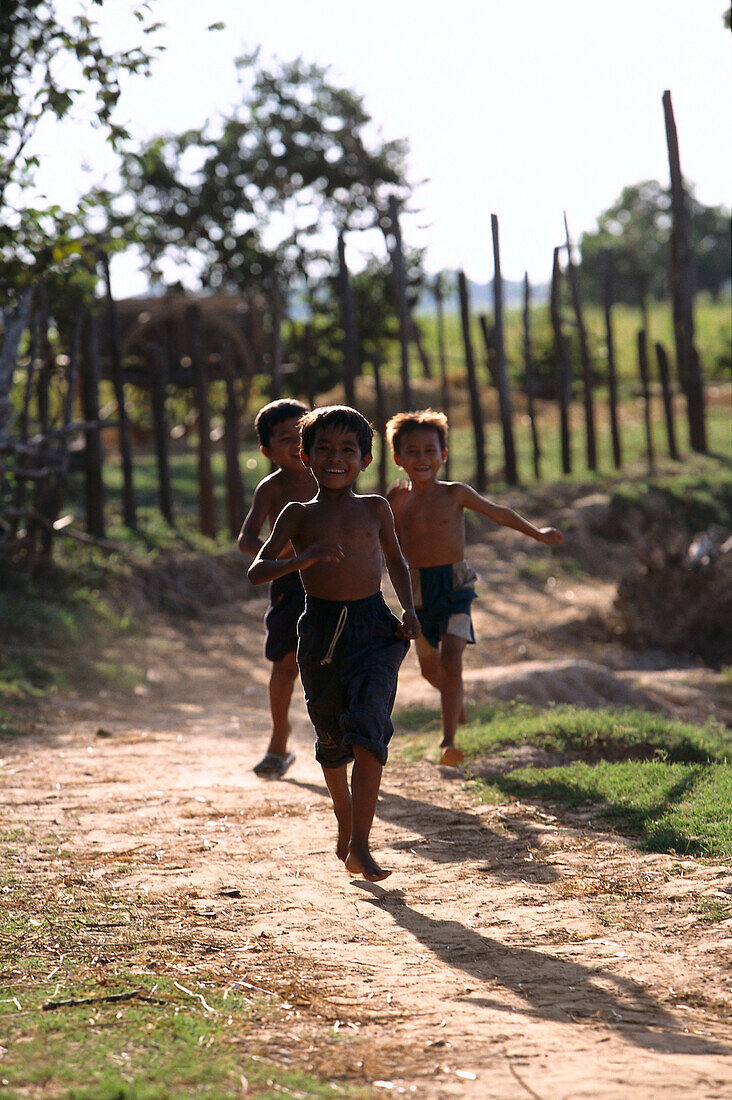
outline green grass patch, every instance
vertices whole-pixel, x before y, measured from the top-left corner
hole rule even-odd
[[[104,586],[114,570],[110,565],[102,567],[98,562],[85,569],[76,562],[65,562],[36,577],[12,571],[4,575],[0,599],[0,701],[42,696],[55,689],[67,689],[79,682],[91,683],[93,687],[133,686],[144,678],[143,673],[126,666],[83,659],[84,650],[114,635],[130,632],[134,627],[129,612],[116,612],[104,593]]]
[[[546,801],[557,811],[589,807],[596,811],[596,820],[633,836],[648,849],[711,857],[732,856],[732,734],[714,722],[702,727],[637,710],[594,710],[567,706],[540,708],[516,704],[475,708],[458,736],[469,762],[490,756],[496,765],[490,778],[474,780],[480,799],[500,802],[510,798]],[[416,708],[395,714],[398,728],[412,732],[399,739],[399,751],[408,759],[423,756],[429,738],[429,752],[436,753],[439,714],[434,710]],[[517,766],[516,748],[530,746],[547,754],[551,767]]]
[[[311,1098],[339,1096],[366,1098],[370,1089],[323,1080],[309,1073],[272,1064],[268,1059],[263,1036],[276,1026],[287,1029],[296,996],[306,988],[283,966],[281,986],[272,987],[248,969],[238,980],[228,967],[209,964],[205,928],[199,915],[188,907],[186,896],[130,900],[96,886],[91,879],[67,878],[43,898],[35,888],[12,881],[0,895],[0,1028],[3,1034],[0,1089],[4,1100],[50,1095],[61,1100],[222,1100],[242,1095],[273,1100],[283,1094]]]

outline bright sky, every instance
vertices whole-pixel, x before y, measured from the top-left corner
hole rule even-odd
[[[421,212],[404,231],[410,242],[428,245],[428,269],[463,267],[471,278],[484,282],[493,275],[489,214],[500,217],[503,277],[519,279],[526,268],[534,282],[549,278],[553,246],[563,240],[562,210],[576,239],[627,185],[645,178],[669,179],[661,96],[667,87],[672,93],[684,172],[704,204],[729,204],[732,175],[732,97],[729,35],[721,22],[726,0],[552,0],[371,0],[366,5],[326,0],[157,0],[154,15],[168,25],[159,38],[167,47],[149,80],[133,80],[125,91],[119,115],[137,139],[196,126],[237,102],[234,56],[261,43],[265,56],[296,57],[331,65],[332,76],[363,95],[385,138],[408,138],[412,180],[427,179],[416,195]],[[110,169],[111,161],[88,126],[76,129],[71,141],[64,126],[43,133],[44,182],[49,199],[67,204]],[[129,0],[108,0],[104,26],[114,47],[130,45]],[[117,294],[140,293],[145,283],[129,261],[117,263]],[[58,0],[58,11],[76,10],[73,0]],[[207,25],[225,21],[226,31],[206,33]]]

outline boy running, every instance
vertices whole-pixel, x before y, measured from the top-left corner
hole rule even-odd
[[[538,528],[507,507],[493,503],[464,483],[439,481],[436,476],[447,456],[447,419],[443,413],[429,410],[397,414],[387,423],[387,436],[396,462],[409,475],[409,484],[399,483],[391,487],[387,495],[394,513],[397,535],[410,568],[416,608],[423,631],[416,644],[422,675],[441,694],[442,730],[440,765],[457,765],[465,755],[454,743],[463,705],[462,660],[466,644],[475,642],[469,606],[475,597],[475,573],[464,560],[465,535],[464,510],[469,509],[549,545],[563,542],[561,533],[553,528]]]
[[[420,628],[414,609],[408,568],[396,538],[392,513],[385,499],[376,495],[356,496],[353,488],[359,473],[371,463],[373,429],[361,414],[347,406],[330,406],[309,412],[300,423],[302,458],[319,484],[314,500],[287,504],[248,572],[253,584],[272,581],[300,569],[306,596],[305,612],[299,622],[297,659],[308,709],[316,734],[316,759],[321,764],[338,823],[337,855],[350,873],[377,882],[392,873],[378,865],[370,852],[369,839],[383,768],[393,730],[391,719],[399,668],[408,649],[408,640],[417,636]],[[401,625],[387,607],[381,592],[382,555],[403,611]],[[353,765],[350,793],[345,768],[351,760]],[[295,557],[280,557],[290,543],[295,548]]]
[[[279,468],[260,482],[254,493],[250,510],[245,519],[238,537],[238,549],[254,558],[263,545],[259,536],[266,520],[271,532],[282,509],[293,501],[307,501],[315,495],[317,485],[310,471],[301,460],[298,421],[309,409],[299,401],[283,399],[266,404],[258,413],[255,421],[261,452]],[[265,616],[265,656],[272,664],[269,686],[272,733],[266,753],[252,770],[261,778],[282,778],[295,760],[295,755],[287,750],[287,742],[291,730],[288,713],[297,670],[295,654],[297,642],[296,623],[304,608],[304,592],[298,572],[292,572],[273,581],[270,587],[269,606]],[[283,556],[293,555],[292,547],[284,547]]]

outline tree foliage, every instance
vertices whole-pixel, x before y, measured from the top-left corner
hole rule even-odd
[[[315,270],[323,259],[323,233],[330,229],[362,229],[377,225],[385,215],[387,190],[407,196],[405,142],[381,140],[360,96],[330,80],[328,69],[298,60],[264,65],[256,52],[238,59],[243,96],[235,111],[201,128],[176,135],[161,135],[124,159],[124,190],[133,196],[151,276],[159,280],[164,257],[196,268],[203,288],[232,290],[263,282],[275,264],[287,275]]]
[[[110,51],[102,40],[98,23],[90,12],[103,6],[104,0],[79,1],[76,13],[65,19],[58,16],[54,0],[3,0],[0,27],[0,292],[7,299],[26,282],[49,270],[68,275],[69,260],[80,253],[78,219],[53,206],[43,207],[31,198],[39,157],[34,142],[40,122],[47,119],[60,121],[72,115],[83,101],[112,145],[118,149],[129,136],[114,116],[121,92],[120,80],[123,74],[148,74],[155,54],[162,48],[149,38],[161,26],[151,16],[154,0],[140,0],[131,9],[140,26],[141,43],[127,50]]]
[[[590,298],[600,300],[602,293],[602,252],[606,247],[612,253],[614,274],[614,293],[617,300],[635,304],[648,294],[662,300],[669,295],[669,242],[672,223],[670,191],[655,180],[646,180],[625,188],[615,203],[598,217],[596,230],[583,234],[580,243],[582,259],[583,288]],[[720,206],[704,206],[689,193],[692,253],[694,257],[697,289],[717,296],[730,277],[730,233],[729,212]]]

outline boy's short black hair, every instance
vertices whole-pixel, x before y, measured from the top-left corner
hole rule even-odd
[[[355,432],[362,456],[370,455],[372,451],[373,427],[361,413],[350,407],[342,405],[333,405],[315,409],[303,416],[300,422],[301,446],[303,452],[309,456],[317,431],[326,427],[335,427]]]
[[[289,419],[299,419],[309,411],[308,406],[301,402],[293,399],[280,399],[271,402],[262,407],[255,418],[254,425],[261,447],[270,447],[271,435],[274,428],[279,424]]]
[[[448,422],[444,413],[431,409],[417,411],[399,413],[391,418],[386,425],[387,440],[395,454],[399,453],[404,438],[413,431],[423,429],[434,430],[437,434],[441,449],[445,450],[447,446]]]

